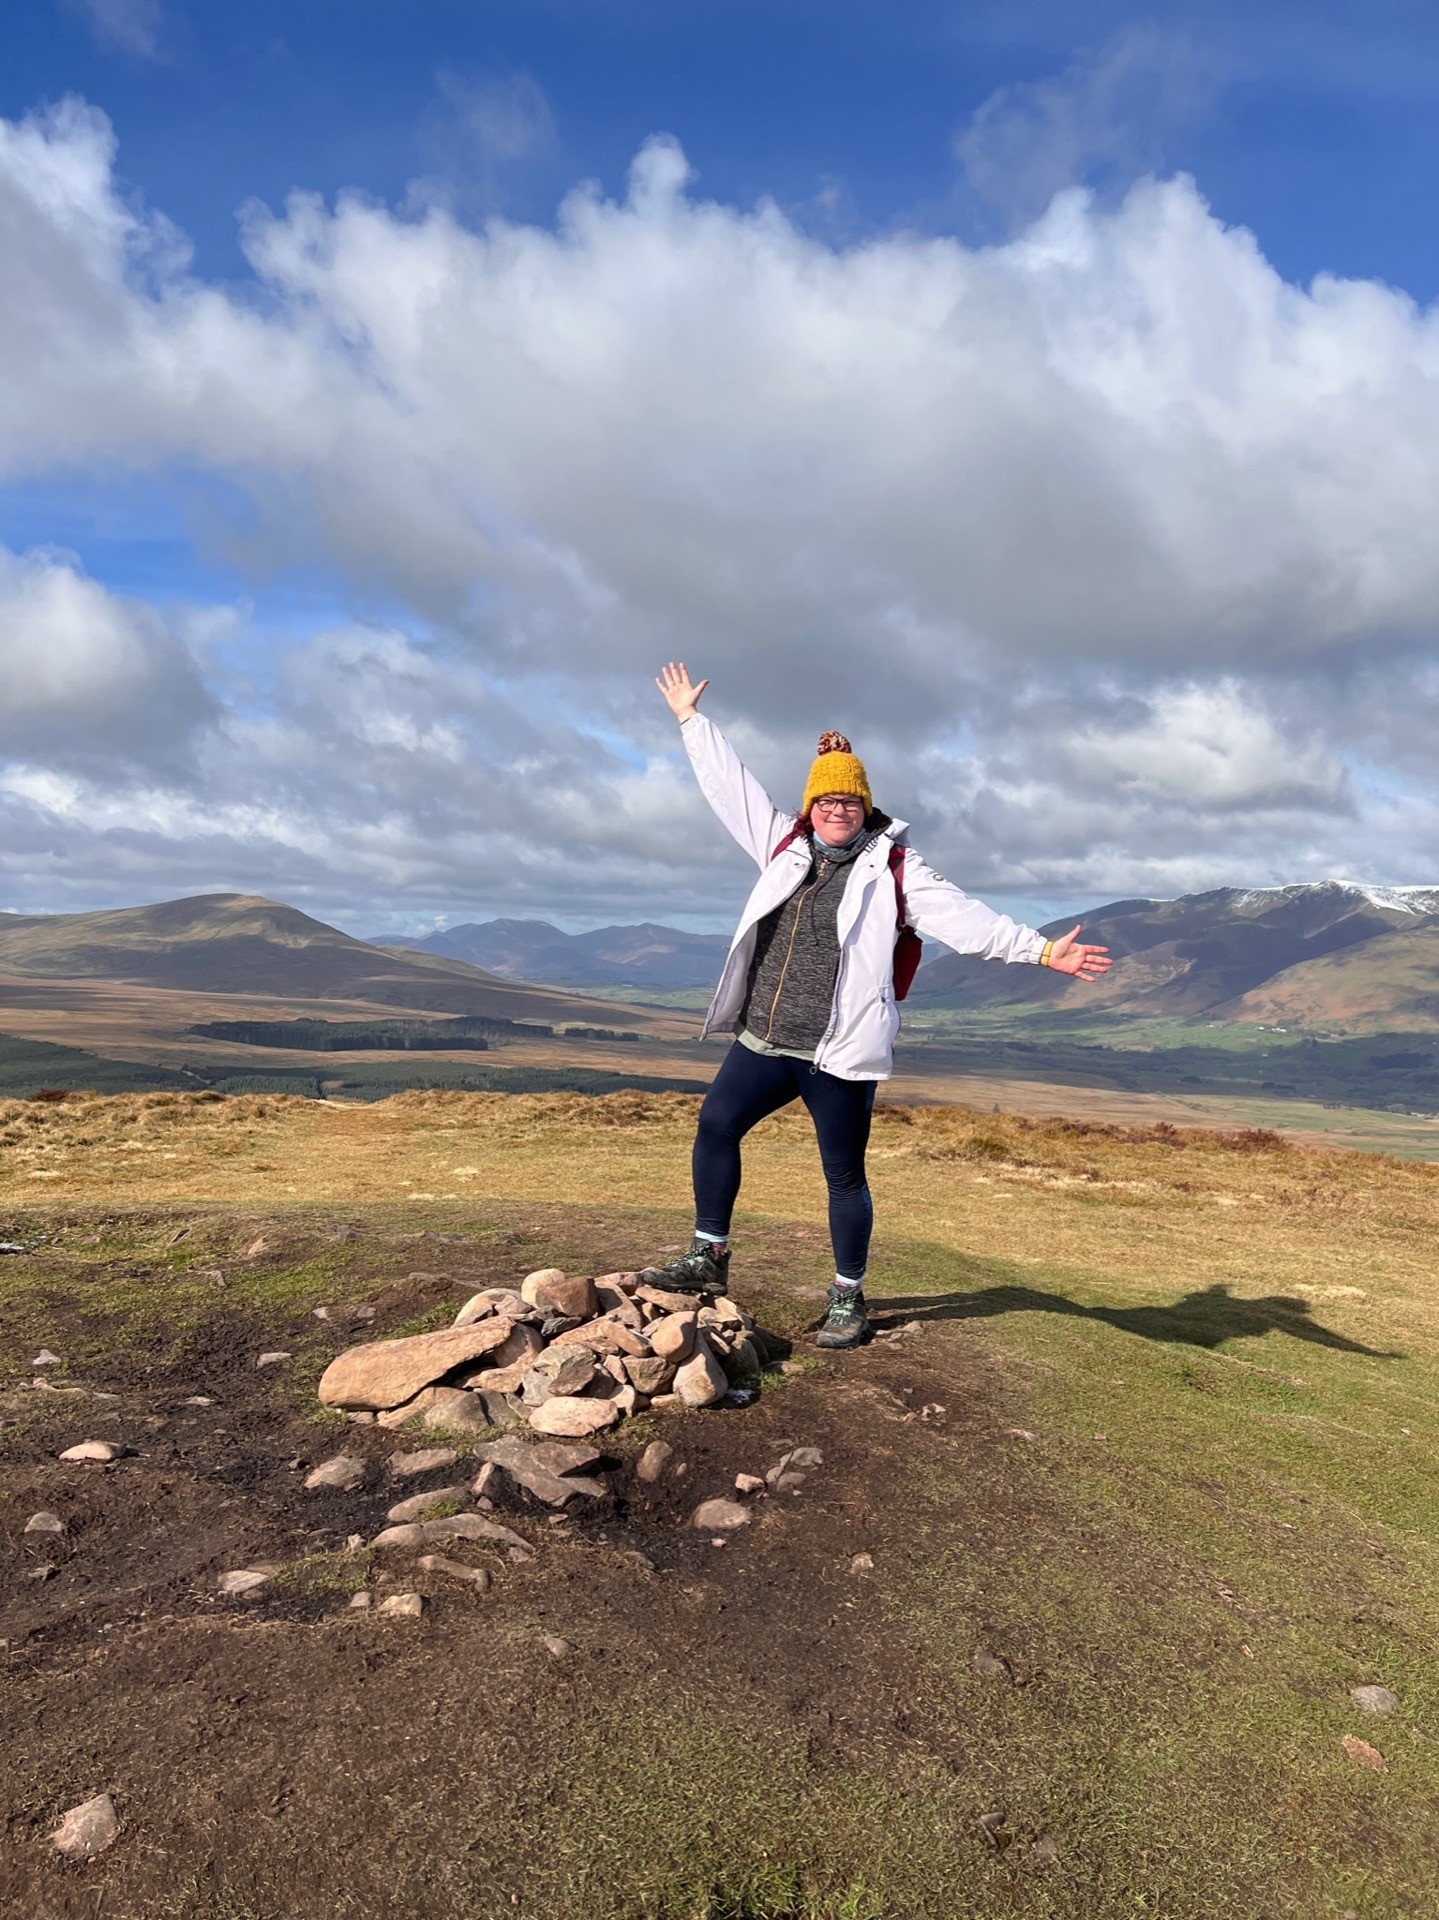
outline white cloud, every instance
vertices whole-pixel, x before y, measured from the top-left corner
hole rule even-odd
[[[202,770],[149,785],[125,827],[98,772],[69,807],[76,871],[192,873],[317,899],[394,897],[439,910],[705,911],[739,880],[680,768],[649,676],[671,654],[714,676],[710,702],[782,797],[796,790],[820,725],[842,725],[945,866],[981,887],[1112,892],[1300,876],[1343,864],[1391,881],[1432,877],[1424,829],[1434,777],[1414,749],[1408,689],[1433,666],[1439,617],[1439,339],[1433,315],[1374,282],[1283,283],[1249,235],[1216,222],[1191,181],[1144,181],[1112,207],[1071,190],[1003,247],[907,234],[837,246],[802,234],[771,205],[744,212],[691,197],[683,154],[662,139],[643,149],[622,203],[577,190],[553,230],[305,196],[245,216],[254,288],[213,287],[193,277],[178,236],[116,187],[109,124],[76,103],[0,131],[0,475],[193,468],[224,479],[246,508],[212,537],[258,580],[292,562],[323,566],[402,611],[391,627],[352,622],[291,649],[272,691],[240,694],[199,646],[213,718]],[[179,628],[128,608],[105,657],[156,662],[204,719]],[[1404,806],[1372,779],[1390,737],[1409,742]],[[40,679],[76,740],[90,724]],[[119,867],[96,850],[129,833]]]
[[[210,716],[212,704],[184,642],[155,608],[115,595],[83,574],[71,557],[60,554],[13,555],[0,548],[0,671],[6,692],[0,707],[0,752],[27,758],[45,754],[63,762],[79,757],[107,763],[173,761],[185,752],[188,736]]]

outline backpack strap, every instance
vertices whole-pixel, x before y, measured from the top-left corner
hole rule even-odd
[[[801,821],[797,821],[795,825],[781,840],[776,846],[770,857],[771,862],[788,850],[795,842],[805,837],[805,829]]]
[[[899,928],[903,929],[907,922],[907,904],[903,879],[903,872],[906,848],[897,843],[892,843],[889,851],[887,863],[894,883]]]

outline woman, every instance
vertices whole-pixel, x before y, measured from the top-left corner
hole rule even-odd
[[[702,1104],[693,1154],[696,1226],[690,1253],[650,1274],[671,1291],[722,1294],[727,1290],[731,1213],[741,1182],[740,1142],[757,1123],[799,1097],[814,1121],[826,1181],[836,1271],[817,1345],[829,1348],[855,1347],[869,1333],[863,1288],[873,1218],[864,1162],[876,1083],[889,1076],[899,1020],[895,990],[896,949],[907,927],[963,953],[1050,967],[1082,980],[1097,980],[1111,965],[1107,948],[1078,944],[1079,927],[1056,941],[992,911],[934,873],[907,844],[907,825],[875,809],[863,765],[841,734],[824,734],[796,815],[778,809],[697,704],[709,681],[692,684],[685,664],[670,662],[656,682],[677,720],[700,787],[717,816],[762,870],[743,913],[702,1033],[732,1029],[737,1037]]]

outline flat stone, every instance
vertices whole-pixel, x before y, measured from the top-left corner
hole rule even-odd
[[[213,1397],[197,1394],[186,1398],[181,1404],[198,1407],[207,1407],[215,1404]]]
[[[495,1489],[500,1476],[500,1468],[492,1461],[486,1460],[471,1485],[471,1492],[475,1498],[488,1506],[493,1504],[488,1497]]]
[[[468,1566],[464,1563],[436,1554],[421,1556],[417,1564],[420,1570],[442,1574],[469,1584],[479,1591],[487,1591],[492,1583],[492,1576],[487,1569]]]
[[[567,1443],[560,1441],[546,1441],[533,1444],[528,1450],[531,1456],[537,1460],[550,1472],[560,1475],[583,1473],[599,1464],[604,1456],[598,1449],[578,1443]],[[481,1457],[486,1457],[488,1449],[481,1449]]]
[[[495,1303],[491,1290],[485,1290],[474,1295],[461,1307],[452,1324],[456,1328],[472,1324],[479,1320],[493,1315],[495,1311]]]
[[[730,1323],[738,1328],[744,1328],[752,1324],[750,1317],[746,1315],[734,1300],[727,1296],[721,1295],[714,1298],[706,1310],[719,1321]]]
[[[788,1458],[788,1465],[794,1469],[811,1470],[820,1467],[823,1463],[824,1455],[820,1448],[809,1446],[803,1446],[793,1449]]]
[[[42,1348],[29,1364],[36,1368],[57,1366],[63,1364],[62,1358],[47,1348]]]
[[[502,1367],[480,1369],[463,1376],[463,1384],[473,1390],[506,1394],[514,1394],[520,1392],[526,1376],[532,1371],[536,1355],[527,1352],[512,1364]]]
[[[581,1438],[614,1425],[620,1417],[619,1409],[609,1400],[557,1395],[552,1396],[530,1412],[530,1424],[535,1430],[548,1435],[572,1438]]]
[[[666,1390],[671,1385],[676,1369],[673,1361],[652,1353],[646,1356],[634,1357],[626,1356],[624,1360],[625,1371],[629,1381],[639,1392],[649,1395]]]
[[[618,1409],[622,1417],[630,1417],[641,1410],[641,1398],[633,1386],[627,1383],[615,1389],[609,1397],[612,1405]]]
[[[543,1637],[542,1644],[547,1652],[554,1658],[563,1658],[574,1652],[573,1644],[559,1636],[548,1635]]]
[[[687,1310],[670,1313],[647,1326],[646,1335],[652,1353],[664,1359],[677,1363],[687,1360],[693,1351],[697,1328],[697,1315],[692,1307]]]
[[[1384,1716],[1392,1715],[1399,1707],[1398,1697],[1388,1688],[1375,1684],[1365,1684],[1350,1689],[1350,1697],[1365,1711]]]
[[[778,1475],[770,1483],[775,1491],[797,1493],[806,1483],[807,1476],[802,1473],[786,1470]]]
[[[746,1473],[738,1473],[735,1479],[736,1490],[742,1493],[753,1493],[760,1492],[765,1489],[766,1483],[763,1477]]]
[[[228,1572],[222,1575],[218,1583],[218,1590],[223,1594],[235,1597],[243,1597],[256,1592],[270,1582],[271,1574],[263,1569],[243,1569]]]
[[[437,1488],[411,1496],[395,1504],[388,1510],[387,1519],[391,1524],[402,1524],[421,1519],[427,1510],[445,1501],[457,1500],[463,1502],[467,1500],[467,1490],[459,1484]]]
[[[446,1386],[432,1386],[424,1389],[412,1400],[379,1415],[379,1424],[389,1428],[398,1428],[419,1417],[424,1427],[442,1431],[475,1432],[488,1430],[490,1422],[481,1394]]]
[[[426,1604],[425,1596],[417,1592],[404,1592],[394,1594],[381,1601],[376,1611],[386,1615],[417,1619],[423,1616]]]
[[[539,1287],[552,1281],[564,1282],[565,1276],[563,1271],[555,1267],[537,1270],[526,1277],[519,1289],[522,1297],[526,1304],[534,1306],[539,1304],[537,1293]]]
[[[647,1338],[621,1321],[608,1317],[591,1320],[560,1335],[552,1344],[553,1348],[583,1347],[593,1352],[609,1355],[649,1356],[652,1350]]]
[[[60,1453],[58,1457],[64,1463],[111,1463],[120,1456],[121,1448],[107,1441],[91,1440],[79,1443]]]
[[[635,1477],[645,1483],[654,1484],[661,1478],[673,1456],[674,1449],[665,1441],[657,1440],[646,1445],[635,1465]]]
[[[518,1533],[480,1514],[465,1513],[425,1522],[412,1523],[386,1527],[371,1543],[371,1547],[422,1547],[452,1539],[493,1540],[508,1546],[518,1547],[527,1554],[531,1551],[528,1543]]]
[[[341,1453],[319,1464],[306,1477],[303,1483],[305,1490],[333,1489],[343,1491],[354,1491],[362,1485],[366,1476],[366,1462],[359,1457]]]
[[[278,1350],[264,1352],[256,1358],[255,1365],[257,1369],[264,1368],[288,1361],[292,1357],[290,1351]]]
[[[497,1316],[475,1324],[397,1340],[368,1342],[337,1357],[322,1375],[318,1389],[321,1404],[381,1412],[398,1407],[447,1374],[501,1345],[508,1338],[513,1323]]]
[[[348,1608],[352,1610],[367,1610],[373,1607],[373,1594],[367,1589],[363,1589],[353,1593],[348,1602]]]
[[[676,1392],[667,1392],[651,1397],[651,1410],[662,1412],[681,1407],[683,1403]]]
[[[448,1447],[438,1447],[418,1451],[397,1453],[391,1456],[389,1463],[390,1471],[398,1477],[406,1477],[422,1473],[439,1470],[453,1465],[459,1457],[456,1450]]]
[[[663,1289],[644,1281],[634,1289],[634,1297],[657,1307],[666,1314],[672,1314],[685,1312],[696,1313],[698,1304],[696,1296]]]
[[[642,1319],[641,1307],[631,1298],[633,1289],[621,1288],[607,1277],[600,1277],[594,1282],[599,1310],[605,1312],[628,1307]]]
[[[60,1535],[66,1532],[65,1522],[57,1515],[48,1511],[40,1511],[30,1517],[22,1531],[26,1534]]]
[[[712,1405],[723,1397],[729,1383],[722,1366],[703,1336],[697,1335],[693,1356],[677,1369],[673,1389],[684,1406],[697,1408]]]
[[[56,1850],[70,1860],[88,1861],[107,1849],[117,1837],[119,1830],[118,1817],[111,1795],[101,1794],[68,1810],[64,1815],[60,1825],[49,1837]]]
[[[535,1456],[539,1451],[516,1438],[492,1444],[487,1450],[490,1465],[498,1465],[517,1484],[548,1505],[561,1508],[573,1497],[601,1498],[608,1490],[602,1481],[577,1475],[559,1476],[549,1471]]]
[[[750,1524],[753,1509],[737,1501],[722,1496],[701,1502],[692,1515],[690,1524],[693,1528],[707,1532],[732,1530]]]

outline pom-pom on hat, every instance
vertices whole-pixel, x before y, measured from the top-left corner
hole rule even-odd
[[[855,796],[863,800],[867,812],[873,809],[872,795],[863,763],[853,752],[849,740],[840,732],[829,730],[821,734],[818,744],[818,753],[810,768],[800,812],[807,815],[815,798],[831,794]]]

